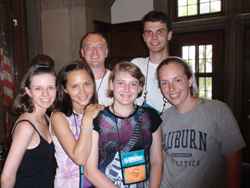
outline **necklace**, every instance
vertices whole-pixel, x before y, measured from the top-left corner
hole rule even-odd
[[[123,118],[125,118],[125,123],[128,124],[128,118],[135,110],[135,105],[133,105],[134,108],[133,109],[128,116],[123,116],[115,111],[112,103],[111,107],[112,106],[113,113],[118,115]]]
[[[145,84],[144,91],[145,89],[144,95],[143,99],[144,98],[143,104],[141,106],[145,105],[144,104],[147,100],[147,92],[148,94],[147,88],[147,84],[148,74],[149,60],[151,58],[148,58],[147,68],[146,73]]]
[[[103,81],[104,77],[106,73],[106,68],[102,77],[101,81],[97,90],[97,95],[98,93],[100,88]]]

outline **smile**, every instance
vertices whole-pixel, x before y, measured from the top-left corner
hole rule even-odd
[[[175,93],[177,94],[175,94],[170,95],[169,93],[170,98],[175,99],[179,97],[180,95],[180,93]]]

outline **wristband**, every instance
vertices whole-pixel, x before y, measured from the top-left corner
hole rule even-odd
[[[94,126],[87,128],[81,126],[81,129],[84,130],[91,130],[95,127]]]

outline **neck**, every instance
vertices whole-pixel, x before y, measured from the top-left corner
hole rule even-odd
[[[39,121],[43,121],[44,120],[45,112],[46,114],[46,109],[38,108],[34,108],[33,113],[32,111],[32,116],[36,118],[34,119],[37,119]]]
[[[186,103],[180,106],[176,106],[175,110],[176,112],[176,113],[180,114],[184,114],[190,111],[195,107],[197,102],[197,98],[195,97],[191,97]]]
[[[95,68],[91,68],[92,71],[94,75],[96,81],[97,80],[102,79],[106,70],[104,66],[103,67]]]
[[[131,105],[127,106],[122,106],[124,105],[120,106],[119,104],[113,103],[112,106],[112,112],[117,115],[119,116],[126,117],[127,117],[133,113],[135,109],[135,107],[133,103]]]
[[[80,109],[78,108],[73,107],[73,111],[77,112],[79,114],[83,114],[84,112],[85,107]]]
[[[167,48],[166,50],[159,52],[155,53],[151,51],[150,52],[150,62],[152,62],[154,64],[159,64],[165,59],[169,57],[169,54]]]

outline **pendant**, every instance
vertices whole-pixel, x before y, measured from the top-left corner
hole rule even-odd
[[[125,123],[128,124],[128,118],[125,118]]]

